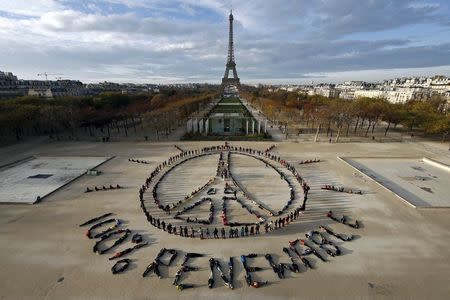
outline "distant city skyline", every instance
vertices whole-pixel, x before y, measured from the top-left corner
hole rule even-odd
[[[220,83],[227,54],[227,18],[232,5],[235,19],[235,55],[242,84],[260,83],[277,84],[338,83],[349,80],[379,81],[385,79],[410,76],[450,75],[450,4],[446,1],[421,0],[417,1],[392,0],[362,1],[298,1],[286,0],[254,1],[184,0],[101,0],[87,1],[65,0],[0,0],[0,71],[12,72],[23,79],[44,79],[38,73],[63,73],[57,77],[92,82],[176,83],[195,82]]]

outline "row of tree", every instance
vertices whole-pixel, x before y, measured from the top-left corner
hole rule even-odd
[[[64,97],[53,99],[44,99],[36,97],[24,97],[2,100],[0,102],[0,136],[6,137],[13,136],[18,140],[25,136],[51,135],[57,138],[62,134],[76,135],[80,128],[93,137],[96,131],[101,130],[103,136],[110,136],[112,130],[123,131],[127,136],[130,129],[136,131],[136,126],[147,124],[159,131],[162,125],[161,115],[168,114],[164,119],[171,119],[170,125],[176,124],[175,120],[179,121],[197,109],[203,103],[210,101],[217,92],[209,88],[197,89],[162,89],[160,93],[154,94],[142,94],[130,95],[118,93],[105,93],[91,97]]]
[[[450,133],[450,117],[447,102],[444,98],[437,96],[424,100],[415,100],[404,103],[391,103],[383,98],[369,98],[363,97],[351,101],[345,99],[324,97],[319,95],[310,96],[305,94],[284,91],[272,92],[261,89],[247,89],[245,95],[250,102],[262,110],[264,114],[274,121],[278,121],[285,124],[298,124],[301,120],[308,128],[314,128],[318,134],[323,128],[327,133],[331,130],[337,131],[336,142],[344,130],[347,137],[350,134],[364,134],[364,137],[373,132],[382,121],[385,126],[384,136],[386,136],[391,128],[401,124],[407,131],[420,130],[425,134],[442,134],[443,140]]]

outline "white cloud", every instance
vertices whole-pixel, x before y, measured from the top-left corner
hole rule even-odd
[[[385,70],[396,68],[436,67],[450,64],[450,39],[442,35],[442,39],[431,43],[421,37],[433,36],[432,26],[441,26],[443,18],[432,19],[440,5],[414,4],[405,0],[376,0],[367,9],[356,0],[334,1],[283,0],[249,1],[189,0],[100,0],[81,4],[76,0],[0,0],[0,44],[0,57],[7,57],[0,67],[5,70],[31,75],[42,70],[75,75],[84,80],[103,79],[123,81],[133,81],[139,78],[184,80],[211,79],[217,82],[222,74],[226,58],[227,36],[227,13],[234,2],[236,59],[239,73],[244,80],[268,80],[272,78],[296,80],[304,74],[321,78],[326,74],[327,81],[352,74],[344,71],[372,73],[376,79],[374,68],[387,75],[392,74]],[[407,38],[394,30],[414,23],[414,31]],[[352,32],[364,32],[364,40],[349,37]],[[122,4],[123,12],[109,7],[114,4]],[[418,37],[414,36],[415,31],[421,31],[423,23],[427,25]],[[385,38],[382,33],[387,27],[391,32]],[[211,21],[211,16],[218,17],[216,21]],[[378,33],[376,38],[368,33]],[[354,8],[357,14],[350,14]],[[412,34],[414,43],[409,40]],[[386,10],[391,4],[392,10]]]
[[[39,16],[47,12],[63,10],[66,7],[59,2],[55,0],[0,0],[0,11],[12,14],[26,16]]]

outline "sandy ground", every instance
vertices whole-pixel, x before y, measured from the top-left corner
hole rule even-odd
[[[117,156],[98,168],[104,173],[100,176],[84,176],[54,193],[37,205],[0,205],[0,299],[172,299],[177,298],[256,299],[297,299],[301,298],[368,299],[388,298],[403,299],[446,299],[450,292],[448,281],[450,277],[450,220],[447,209],[415,209],[402,202],[394,195],[341,161],[336,157],[385,157],[394,155],[400,157],[428,157],[445,162],[450,160],[446,145],[428,143],[344,144],[281,143],[273,150],[291,162],[318,157],[322,163],[296,166],[312,187],[306,213],[293,224],[283,229],[261,236],[228,240],[199,240],[170,236],[148,224],[139,206],[137,191],[147,175],[157,163],[178,152],[170,143],[60,143],[21,144],[0,149],[1,165],[32,155],[51,156]],[[304,236],[305,231],[316,228],[323,223],[337,232],[357,234],[357,238],[350,242],[338,242],[343,249],[343,256],[331,258],[325,263],[313,258],[317,269],[294,274],[287,272],[287,279],[278,279],[262,256],[251,260],[251,266],[263,266],[265,270],[254,274],[255,279],[270,281],[267,287],[255,289],[246,286],[242,266],[236,259],[235,291],[222,286],[219,278],[217,287],[209,290],[206,285],[209,274],[208,259],[214,257],[225,263],[229,257],[254,252],[259,254],[272,253],[277,262],[290,262],[281,249],[291,240]],[[106,212],[113,212],[130,229],[142,233],[150,245],[129,255],[133,262],[129,270],[120,275],[112,275],[110,269],[113,264],[107,259],[107,254],[100,256],[92,252],[93,241],[84,236],[85,229],[77,226],[83,221]],[[181,282],[197,284],[197,288],[179,292],[171,284],[182,258],[175,260],[176,265],[163,270],[164,279],[154,277],[142,278],[141,274],[162,247],[203,253],[208,256],[192,260],[191,265],[200,266],[200,271],[189,273]],[[358,230],[336,223],[325,217],[325,212],[330,209],[362,221],[364,227]],[[352,195],[320,190],[320,184],[333,184],[362,189],[365,195]],[[126,187],[120,190],[83,193],[86,186],[118,184]],[[128,157],[144,158],[150,161],[150,165],[128,163]],[[206,144],[201,142],[179,143],[183,149],[199,147]],[[239,144],[261,149],[267,148],[271,143],[243,143]],[[120,251],[131,244],[127,243],[119,247]]]

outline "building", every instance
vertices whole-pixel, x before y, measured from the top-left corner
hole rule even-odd
[[[59,80],[55,81],[45,80],[27,80],[19,79],[14,75],[12,73],[0,72],[0,98],[11,98],[28,95],[47,98],[69,96],[80,96],[84,94],[84,86],[80,81],[74,80]]]
[[[353,98],[367,97],[370,98],[379,98],[386,97],[386,92],[378,89],[374,90],[355,90],[353,94]]]
[[[236,86],[229,86],[224,90],[222,98],[209,113],[205,122],[209,123],[209,128],[205,129],[205,134],[222,135],[244,135],[255,132],[254,128],[248,126],[256,126],[251,122],[255,122],[252,115],[242,102],[238,94]]]
[[[340,91],[336,89],[334,85],[318,85],[312,90],[308,91],[308,95],[319,95],[330,98],[338,98],[340,93]]]
[[[43,98],[52,98],[53,96],[53,94],[51,88],[47,87],[43,87],[41,88],[35,87],[37,88],[32,88],[28,89],[28,96],[33,96]]]
[[[17,77],[10,72],[1,72],[0,70],[0,98],[11,98],[19,96],[23,95],[22,94],[20,90],[18,90],[18,81]]]

